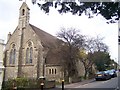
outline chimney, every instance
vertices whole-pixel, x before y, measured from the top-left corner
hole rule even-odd
[[[9,32],[7,39],[8,40],[9,40],[11,36],[11,32]]]

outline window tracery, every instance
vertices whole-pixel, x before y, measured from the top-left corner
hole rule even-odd
[[[33,49],[31,41],[30,43],[29,41],[27,46],[26,53],[26,64],[31,64],[33,61]]]

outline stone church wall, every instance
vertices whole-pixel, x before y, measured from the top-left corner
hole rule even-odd
[[[34,78],[38,76],[36,75],[37,71],[37,57],[38,53],[37,48],[39,48],[37,45],[37,39],[34,33],[29,26],[28,28],[24,29],[23,32],[23,41],[22,45],[23,43],[22,48],[23,46],[22,55],[22,73],[24,77]],[[29,42],[33,43],[32,44],[33,52],[33,56],[32,63],[30,64],[26,64],[26,51],[28,47]]]
[[[14,66],[12,67],[6,67],[5,70],[6,70],[5,73],[5,80],[17,78],[17,76],[18,68]]]
[[[62,67],[61,66],[57,66],[53,65],[55,66],[46,66],[45,69],[45,75],[46,79],[51,80],[55,80],[59,82],[63,79]]]
[[[23,30],[23,34],[22,49],[22,74],[26,74],[23,76],[30,77],[37,77],[37,69],[38,53],[38,49],[41,49],[40,51],[42,51],[42,47],[41,42],[40,44],[39,39],[36,35],[31,29],[29,26],[28,28]],[[13,33],[8,42],[6,47],[7,53],[7,59],[6,63],[7,61],[6,66],[7,66],[6,69],[6,79],[8,78],[17,77],[18,67],[19,52],[20,44],[21,37],[19,36],[21,35],[20,32],[21,32],[17,27],[17,30]],[[26,65],[26,51],[28,44],[29,41],[32,42],[33,52],[33,63],[29,65]],[[14,65],[10,65],[9,63],[10,51],[12,47],[11,45],[14,43],[15,44],[16,52],[16,58],[15,63]],[[12,75],[11,73],[12,71]]]
[[[18,60],[19,54],[20,40],[19,42],[20,38],[19,34],[20,34],[19,30],[16,30],[12,33],[14,34],[10,37],[9,38],[8,43],[7,41],[6,48],[5,49],[7,53],[6,52],[7,56],[6,54],[6,60],[5,67],[6,65],[5,72],[5,80],[7,80],[9,78],[13,78],[17,77],[18,67]],[[12,44],[15,44],[16,52],[16,57],[15,64],[14,65],[10,65],[9,63],[10,55],[10,51],[12,47]]]

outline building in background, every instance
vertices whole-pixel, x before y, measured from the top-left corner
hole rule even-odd
[[[4,41],[5,40],[0,39],[0,90],[1,90],[3,78],[3,73],[4,69],[3,62],[3,55],[4,49],[3,51],[4,47],[4,44],[5,46]]]

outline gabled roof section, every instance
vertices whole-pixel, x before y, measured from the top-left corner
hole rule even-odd
[[[30,26],[39,38],[41,42],[41,45],[42,43],[43,47],[45,47],[49,48],[49,50],[46,57],[45,62],[46,65],[61,65],[62,61],[61,62],[62,58],[60,51],[60,46],[59,48],[60,42],[62,45],[63,41],[62,41],[56,37],[51,35],[51,34],[48,33],[38,28],[33,25],[29,24]]]
[[[20,8],[20,9],[25,7],[30,10],[28,6],[25,2],[23,2]]]
[[[39,38],[40,39],[43,46],[46,47],[53,48],[57,46],[57,39],[58,41],[57,37],[53,36],[50,34],[38,28],[33,25],[30,24],[30,25]]]
[[[61,65],[63,60],[63,58],[60,52],[60,48],[59,47],[54,49],[49,50],[45,59],[45,64],[47,65],[51,64],[49,65]]]

